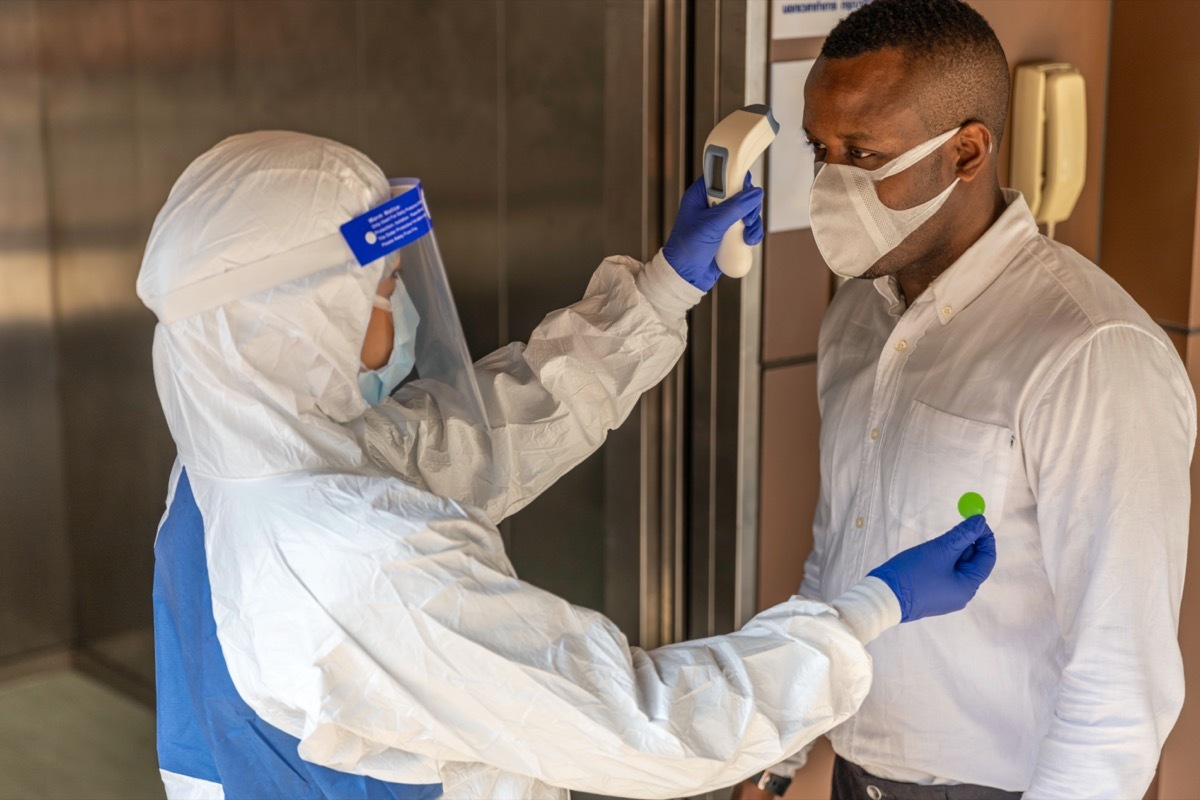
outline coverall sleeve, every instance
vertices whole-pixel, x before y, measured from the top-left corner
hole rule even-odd
[[[221,643],[237,691],[262,718],[300,739],[300,756],[314,763],[390,781],[413,782],[402,766],[415,755],[437,762],[475,762],[560,787],[627,797],[676,797],[729,785],[785,757],[854,713],[870,687],[872,666],[862,640],[899,621],[899,605],[883,583],[871,578],[851,590],[845,604],[831,606],[796,598],[760,613],[736,633],[648,650],[632,647],[611,620],[516,579],[496,529],[475,512],[411,487],[376,492],[366,477],[322,476],[283,494],[261,484],[225,487],[223,504],[240,492],[234,508],[197,497],[215,518],[237,518],[238,538],[208,533],[214,609]],[[321,500],[317,519],[300,497]]]
[[[1132,326],[1111,325],[1097,331],[1068,358],[1030,415],[1023,438],[1027,471],[1036,497],[1045,566],[1053,591],[1065,656],[1055,714],[1040,749],[1027,798],[1094,798],[1141,797],[1153,778],[1160,750],[1180,711],[1185,691],[1177,632],[1187,546],[1189,511],[1189,465],[1196,434],[1195,403],[1183,366],[1169,345]]]
[[[642,394],[660,382],[676,364],[686,345],[686,313],[704,294],[681,279],[660,253],[645,265],[624,257],[608,258],[596,271],[581,301],[548,315],[534,331],[527,345],[513,342],[476,362],[475,369],[488,421],[486,430],[447,411],[438,401],[437,388],[415,380],[365,416],[368,451],[375,462],[424,489],[483,509],[493,523],[517,512],[602,445],[608,433],[626,419]]]

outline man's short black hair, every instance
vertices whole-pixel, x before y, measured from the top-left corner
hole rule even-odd
[[[985,123],[998,142],[1003,132],[1008,109],[1010,86],[1009,66],[999,40],[986,20],[962,0],[874,0],[849,15],[834,28],[823,45],[821,55],[828,59],[851,58],[889,48],[899,49],[921,83],[919,111],[932,136],[971,120]]]

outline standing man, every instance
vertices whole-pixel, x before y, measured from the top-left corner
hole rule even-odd
[[[836,295],[823,322],[819,350],[819,394],[822,417],[820,499],[801,594],[814,599],[835,598],[875,564],[952,523],[961,493],[982,493],[1000,557],[992,577],[966,612],[891,629],[869,646],[877,677],[858,714],[829,733],[836,754],[833,798],[1141,798],[1153,778],[1161,747],[1177,718],[1185,691],[1176,637],[1188,537],[1189,465],[1195,437],[1195,402],[1185,370],[1164,332],[1114,281],[1072,249],[1041,236],[1022,196],[1000,187],[996,165],[1009,99],[1009,70],[1003,50],[986,20],[960,0],[877,0],[845,18],[828,38],[805,86],[804,126],[820,167],[812,191],[812,232],[830,269],[850,279]],[[782,764],[754,783],[781,789],[770,773],[791,774]],[[763,791],[743,783],[742,799]]]

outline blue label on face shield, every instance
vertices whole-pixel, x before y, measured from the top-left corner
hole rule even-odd
[[[431,221],[418,183],[412,188],[389,201],[342,225],[340,231],[360,264],[364,266],[397,250],[427,234],[431,229]]]

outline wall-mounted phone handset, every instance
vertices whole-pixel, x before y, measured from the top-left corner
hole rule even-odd
[[[1011,187],[1022,192],[1036,220],[1047,225],[1047,232],[1052,238],[1055,224],[1069,217],[1084,185],[1086,169],[1086,108],[1084,79],[1077,69],[1067,63],[1040,62],[1017,66],[1012,117]]]
[[[703,152],[703,171],[709,207],[718,204],[742,191],[744,177],[753,164],[772,142],[780,129],[768,105],[754,104],[733,112],[716,125],[706,141]],[[743,240],[744,224],[739,219],[725,234],[715,259],[722,272],[731,277],[740,278],[748,273],[754,260],[751,249]]]

